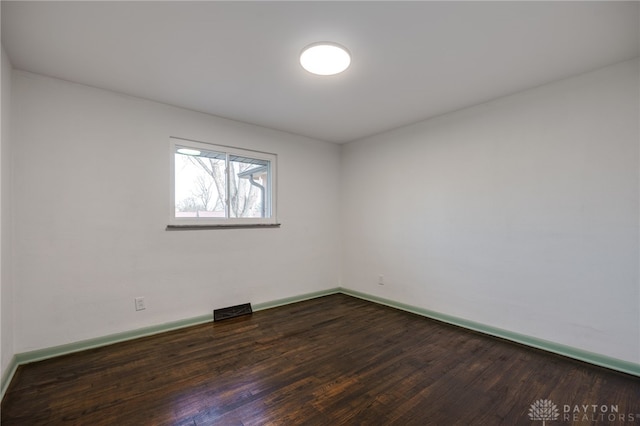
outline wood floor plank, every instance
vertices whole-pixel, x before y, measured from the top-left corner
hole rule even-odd
[[[476,333],[338,293],[225,321],[205,324],[47,360],[19,367],[2,402],[1,425],[170,425],[179,426],[222,425],[532,425],[528,410],[538,399],[551,399],[561,414],[556,424],[640,424],[640,379]],[[581,412],[578,420],[564,412],[565,405],[614,405],[619,411],[615,421],[584,422]]]

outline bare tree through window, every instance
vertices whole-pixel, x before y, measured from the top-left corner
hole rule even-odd
[[[175,203],[176,217],[247,218],[262,218],[269,217],[268,190],[270,182],[270,161],[249,156],[176,147],[174,163],[175,173]]]

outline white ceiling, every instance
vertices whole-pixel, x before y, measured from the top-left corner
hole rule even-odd
[[[334,142],[343,143],[638,56],[640,49],[640,10],[638,2],[292,2],[2,2],[2,43],[15,68],[125,93],[207,113]],[[334,41],[346,46],[352,53],[352,65],[345,73],[330,77],[313,76],[302,69],[297,60],[303,46],[318,41]]]

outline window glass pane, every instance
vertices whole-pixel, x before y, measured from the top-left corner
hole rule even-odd
[[[235,155],[230,155],[229,162],[229,205],[230,217],[235,218],[259,218],[270,217],[270,210],[267,202],[268,194],[270,166],[270,161]]]
[[[220,152],[201,150],[186,147],[176,146],[175,159],[175,218],[199,218],[222,218],[226,217],[225,206],[226,181],[225,174],[225,154]]]
[[[276,224],[276,178],[277,156],[272,154],[176,138],[171,138],[172,198],[170,224],[177,226],[238,226],[269,225]]]

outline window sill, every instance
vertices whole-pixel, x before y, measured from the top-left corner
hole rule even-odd
[[[231,229],[241,229],[264,228],[280,228],[281,224],[277,223],[275,224],[234,224],[202,225],[197,224],[179,225],[167,225],[166,230],[168,231],[191,230],[208,230]]]

